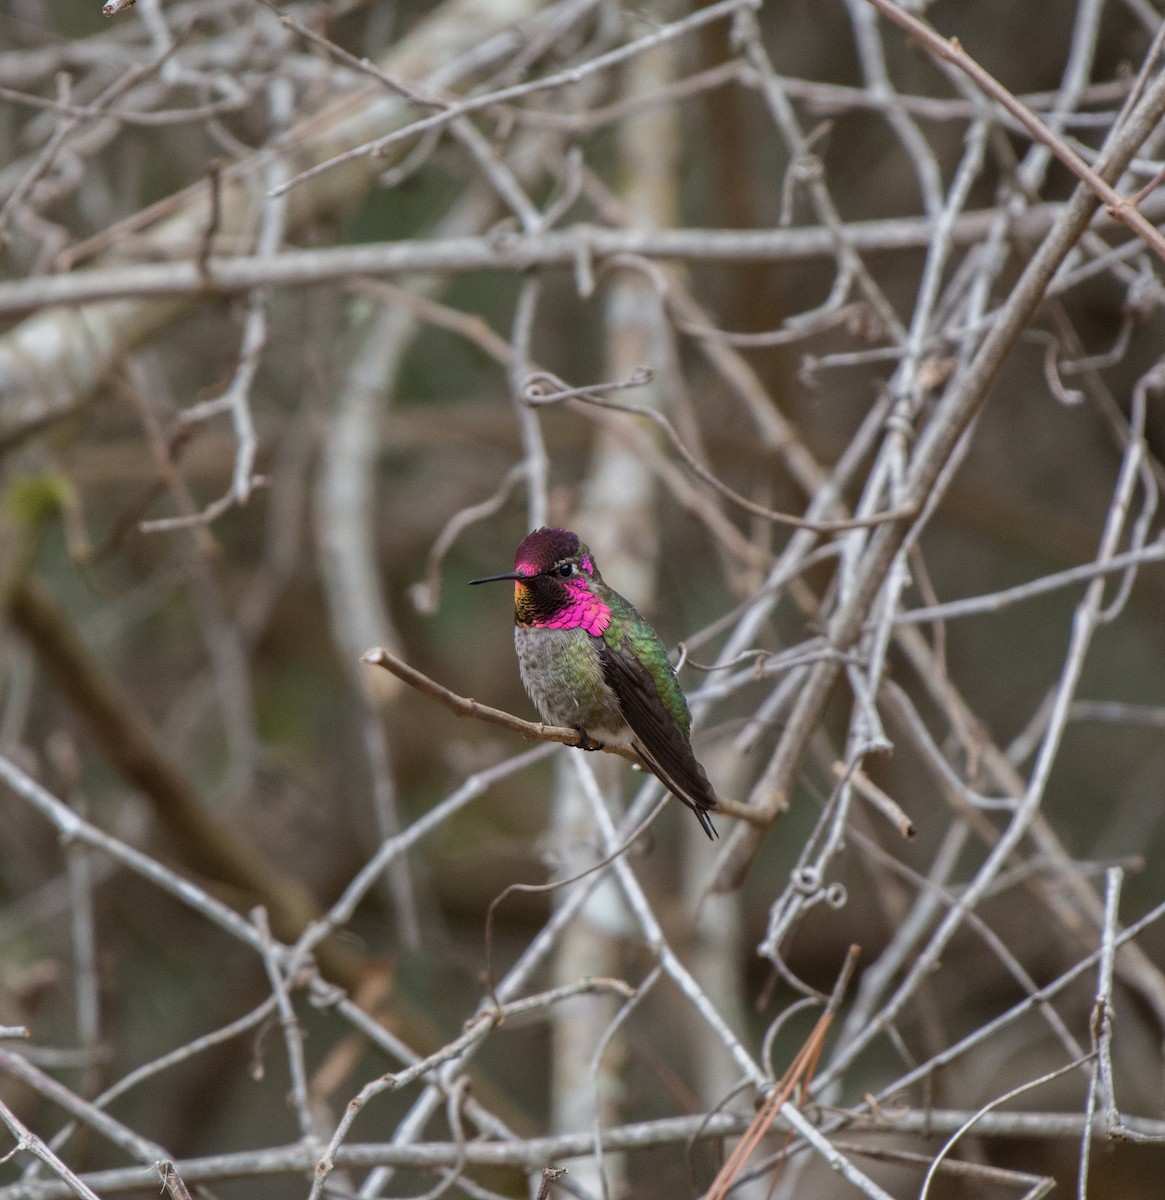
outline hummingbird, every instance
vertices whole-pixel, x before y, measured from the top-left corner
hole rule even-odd
[[[605,583],[591,553],[575,533],[559,528],[540,528],[527,535],[516,551],[514,571],[469,581],[473,585],[510,579],[515,585],[515,643],[523,685],[546,723],[577,730],[581,748],[597,750],[608,744],[633,748],[644,766],[695,814],[709,839],[718,836],[709,816],[719,802],[690,745],[691,714],[661,638],[630,602]]]

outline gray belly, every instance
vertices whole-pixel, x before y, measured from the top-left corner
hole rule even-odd
[[[630,741],[630,731],[622,717],[615,695],[603,678],[601,664],[592,638],[580,629],[556,630],[515,627],[515,643],[523,685],[546,723],[558,726],[583,728],[591,737],[610,743]]]

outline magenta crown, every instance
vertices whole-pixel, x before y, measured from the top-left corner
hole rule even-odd
[[[529,575],[544,573],[560,561],[571,558],[579,553],[582,544],[576,533],[564,529],[544,527],[527,534],[515,553],[515,569]]]

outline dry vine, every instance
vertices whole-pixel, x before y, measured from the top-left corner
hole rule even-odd
[[[0,18],[0,321],[0,948],[0,1200],[129,1194],[440,1196],[932,1197],[1158,1196],[1164,1161],[1165,881],[1161,488],[1165,343],[1165,22],[1150,0],[898,2],[451,0],[428,6],[365,0],[93,0],[89,32],[65,29],[48,0],[16,0]],[[700,754],[725,801],[721,843],[711,848],[681,808],[618,757],[577,753],[578,733],[521,719],[503,591],[469,596],[467,578],[505,569],[523,532],[546,522],[579,529],[611,581],[675,638]]]

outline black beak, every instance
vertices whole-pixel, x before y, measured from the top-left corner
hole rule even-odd
[[[510,580],[520,580],[530,578],[526,575],[516,571],[477,579],[469,581],[470,586],[490,582]]]

